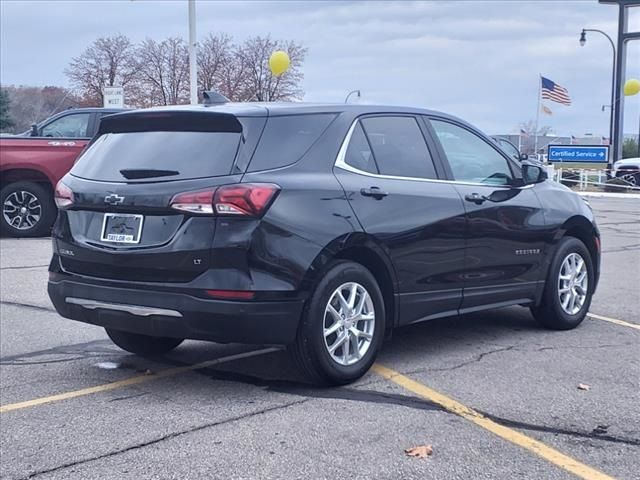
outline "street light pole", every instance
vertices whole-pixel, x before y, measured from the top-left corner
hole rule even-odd
[[[190,102],[193,106],[198,103],[197,78],[197,63],[196,50],[197,46],[196,39],[196,19],[195,0],[188,0],[189,24],[189,47],[188,45],[189,63],[190,89]]]
[[[618,28],[616,56],[616,70],[615,95],[616,105],[612,143],[613,159],[614,162],[621,158],[622,154],[623,123],[624,117],[624,102],[622,92],[622,85],[625,74],[625,68],[627,48],[628,43],[635,40],[640,40],[640,31],[629,31],[629,12],[631,8],[640,6],[640,0],[597,0],[602,4],[610,4],[618,6]]]
[[[586,32],[594,32],[599,33],[607,38],[612,48],[613,57],[612,60],[612,74],[611,89],[609,135],[609,145],[613,145],[615,111],[617,110],[617,106],[615,100],[616,70],[616,49],[615,44],[610,36],[602,30],[594,29],[583,29],[580,36],[580,45],[584,46],[586,42]],[[612,165],[612,155],[609,155],[608,162],[608,168],[610,169]]]
[[[345,99],[344,104],[348,103],[349,98],[353,93],[357,94],[357,97],[360,98],[361,94],[360,90],[354,90],[350,92],[349,92]]]

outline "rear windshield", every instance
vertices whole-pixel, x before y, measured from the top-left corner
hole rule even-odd
[[[140,131],[141,132],[106,133],[97,138],[83,154],[71,171],[72,175],[86,179],[117,182],[181,180],[230,175],[241,139],[241,133],[231,132],[173,131]]]

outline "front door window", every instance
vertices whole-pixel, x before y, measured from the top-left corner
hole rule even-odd
[[[431,123],[442,146],[453,174],[455,180],[464,182],[494,185],[507,185],[512,183],[513,175],[506,158],[484,139],[464,128],[448,122],[431,119]]]

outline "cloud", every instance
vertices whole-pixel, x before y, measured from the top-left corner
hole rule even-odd
[[[518,123],[536,117],[538,74],[542,74],[567,87],[575,103],[571,108],[550,104],[555,115],[543,119],[558,133],[580,135],[586,131],[607,135],[609,114],[601,112],[601,105],[610,103],[611,49],[605,38],[589,33],[586,47],[578,46],[579,31],[585,27],[600,28],[615,36],[616,8],[589,1],[566,1],[318,2],[214,2],[197,0],[199,38],[210,32],[227,32],[239,40],[258,34],[299,41],[310,49],[304,66],[306,99],[312,101],[342,101],[347,92],[359,87],[366,102],[413,105],[442,110],[460,116],[493,134],[517,131]],[[62,2],[1,2],[0,82],[24,84],[67,84],[63,71],[69,60],[98,36],[122,33],[137,41],[146,37],[187,36],[187,8],[185,0],[72,1]],[[626,131],[637,131],[640,101],[628,99],[626,109]],[[640,77],[640,47],[632,47],[627,62],[630,76]],[[634,15],[630,25],[640,24],[640,15]]]

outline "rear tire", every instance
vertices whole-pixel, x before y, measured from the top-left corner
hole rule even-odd
[[[145,356],[161,355],[172,350],[182,343],[183,339],[164,337],[157,337],[121,331],[108,328],[104,328],[111,340],[119,347],[124,350],[138,355]]]
[[[289,348],[295,360],[305,375],[311,382],[322,385],[342,385],[355,381],[366,373],[373,363],[383,340],[385,329],[385,314],[383,296],[373,275],[362,265],[348,261],[338,261],[331,265],[314,289],[302,317],[295,342]]]
[[[0,229],[10,235],[16,237],[36,237],[49,235],[57,215],[57,211],[52,194],[44,185],[32,182],[20,181],[5,186],[0,192]]]
[[[542,299],[540,305],[531,308],[532,314],[539,323],[547,328],[557,330],[566,330],[575,328],[583,321],[589,309],[594,289],[594,274],[593,263],[589,252],[585,245],[579,239],[572,237],[561,238],[549,270]]]

